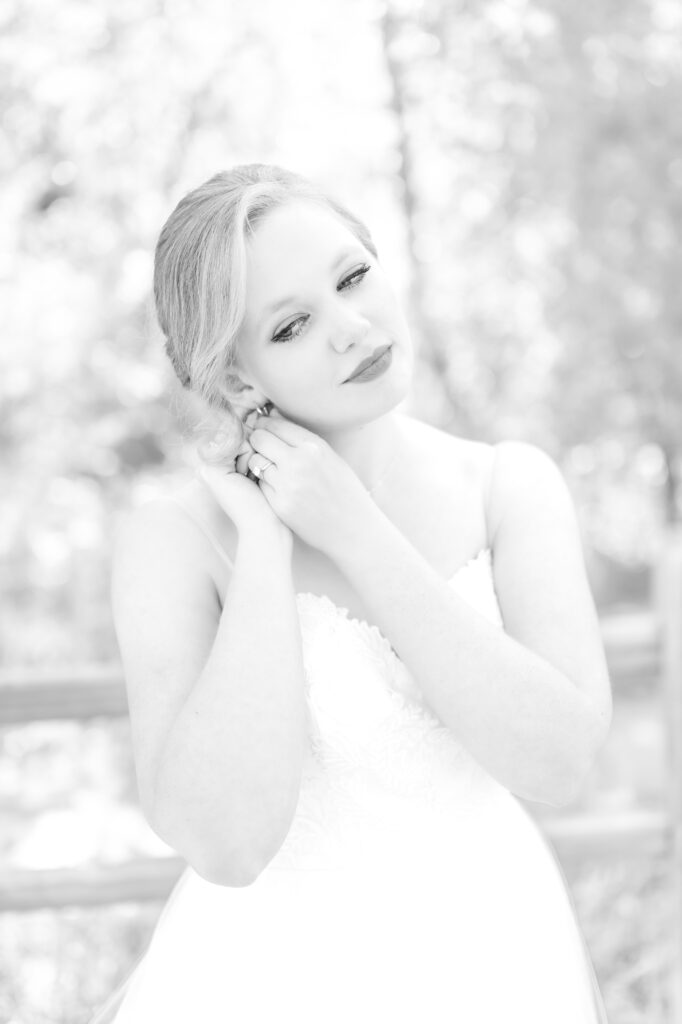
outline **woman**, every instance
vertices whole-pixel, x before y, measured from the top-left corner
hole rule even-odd
[[[137,509],[120,531],[113,565],[113,611],[127,681],[141,803],[152,828],[189,863],[163,911],[149,949],[107,1017],[121,1024],[154,1020],[218,1022],[311,1021],[589,1024],[606,1018],[562,876],[550,851],[516,796],[558,806],[575,796],[607,734],[612,710],[608,677],[569,492],[553,462],[534,446],[513,442],[489,445],[452,436],[396,410],[410,389],[414,358],[408,328],[365,226],[307,180],[276,167],[249,164],[217,175],[183,199],[164,226],[156,250],[155,299],[170,358],[182,383],[217,419],[204,421],[203,469],[185,489]]]

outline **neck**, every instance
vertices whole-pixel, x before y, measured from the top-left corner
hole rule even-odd
[[[371,490],[378,484],[396,460],[402,442],[402,428],[399,416],[392,411],[370,422],[337,430],[321,430],[317,431],[333,449],[354,471],[367,490]]]

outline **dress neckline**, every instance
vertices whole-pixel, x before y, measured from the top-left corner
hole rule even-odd
[[[388,640],[376,625],[363,618],[351,615],[349,609],[336,603],[325,594],[319,594],[309,591],[298,591],[295,598],[311,598],[319,601],[329,606],[338,613],[347,621],[369,630],[374,633],[395,653],[393,648]],[[466,570],[469,570],[478,564],[492,568],[492,549],[486,546],[460,566],[450,578],[445,581],[450,585]]]

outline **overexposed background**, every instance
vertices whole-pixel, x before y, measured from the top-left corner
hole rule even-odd
[[[627,626],[653,605],[657,568],[665,563],[671,528],[682,516],[682,254],[682,6],[678,0],[412,0],[194,0],[6,0],[0,11],[0,292],[3,314],[0,372],[1,575],[0,648],[3,670],[53,671],[118,661],[108,599],[110,543],[116,519],[125,509],[153,497],[187,472],[186,442],[174,406],[176,392],[149,302],[153,252],[160,226],[182,194],[225,166],[253,161],[278,163],[318,179],[366,220],[407,307],[420,356],[410,412],[449,431],[491,442],[510,437],[537,443],[559,461],[576,500],[593,591],[604,621]],[[139,816],[126,722],[98,719],[88,723],[44,722],[0,729],[0,851],[3,869],[68,867],[164,851]],[[125,973],[147,941],[159,904],[0,913],[0,1021],[79,1023]],[[671,896],[664,860],[625,853],[621,857],[581,858],[564,865],[614,1024],[666,1020]],[[577,808],[607,814],[662,807],[666,777],[661,686],[633,674],[615,689],[614,731]]]

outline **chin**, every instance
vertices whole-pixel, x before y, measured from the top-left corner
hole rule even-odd
[[[401,375],[401,379],[393,382],[391,387],[387,387],[382,393],[376,395],[372,401],[368,398],[363,401],[357,400],[354,406],[354,411],[366,421],[375,420],[401,410],[402,405],[411,397],[412,383],[411,377]]]

